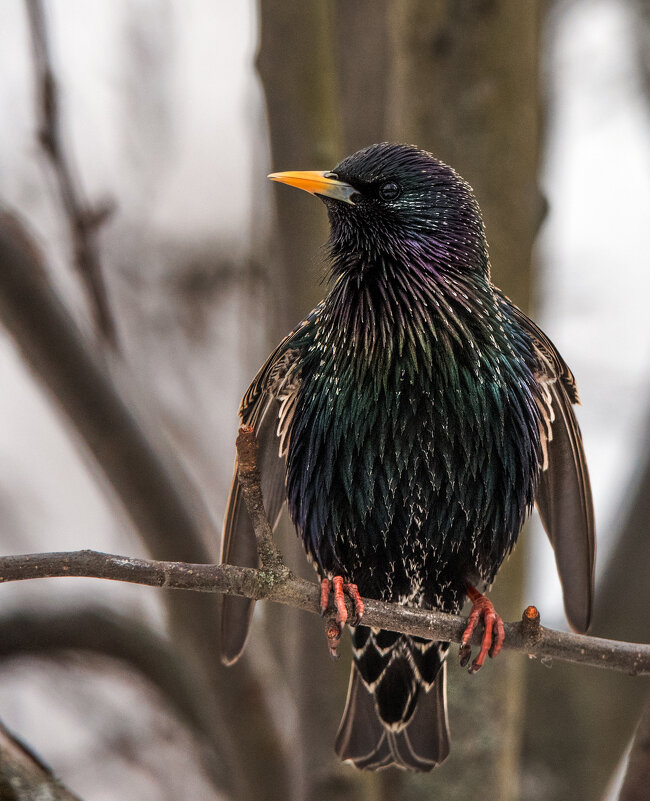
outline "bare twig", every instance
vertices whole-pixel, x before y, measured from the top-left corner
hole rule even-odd
[[[94,577],[166,588],[238,595],[258,599],[267,599],[314,613],[320,614],[320,589],[316,584],[296,577],[287,578],[284,572],[227,565],[196,564],[139,559],[84,550],[73,552],[46,553],[0,557],[0,583],[46,577]],[[545,660],[555,659],[626,672],[633,675],[650,674],[650,645],[623,642],[560,632],[540,627],[532,639],[521,622],[505,623],[506,637],[504,648],[521,651]],[[432,639],[459,642],[467,622],[465,618],[440,612],[409,608],[364,598],[365,607],[364,622],[368,625]],[[475,644],[480,643],[480,631],[472,638]]]
[[[83,195],[71,154],[65,150],[63,139],[58,87],[51,60],[45,11],[42,0],[25,0],[31,36],[40,143],[52,166],[74,249],[75,263],[88,298],[96,327],[103,340],[114,349],[117,349],[117,334],[108,299],[100,261],[97,239],[98,229],[111,213],[111,207],[106,204],[95,208],[91,207]]]
[[[241,426],[236,442],[236,446],[238,457],[238,476],[246,507],[256,535],[258,551],[262,566],[283,575],[290,576],[282,556],[273,539],[272,529],[265,512],[261,489],[261,483],[257,460],[258,454],[258,443],[253,428],[249,426]]]

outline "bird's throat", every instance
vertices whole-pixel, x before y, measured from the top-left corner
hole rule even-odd
[[[487,308],[494,308],[495,298],[489,281],[480,277],[456,275],[433,264],[401,263],[388,260],[351,263],[345,271],[339,271],[325,301],[323,313],[323,326],[332,342],[354,354],[381,359],[407,356],[412,359],[423,350],[429,359],[433,349],[448,353],[459,348],[488,347],[492,331],[481,324]]]

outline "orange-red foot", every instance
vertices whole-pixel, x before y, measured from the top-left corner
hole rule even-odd
[[[352,625],[357,625],[363,616],[364,610],[364,604],[356,584],[350,583],[345,583],[341,576],[334,576],[331,581],[325,577],[321,582],[321,595],[320,602],[321,614],[325,614],[329,606],[330,585],[333,592],[334,605],[336,609],[336,619],[328,622],[326,633],[327,633],[328,646],[330,653],[334,658],[338,657],[338,648],[343,628],[348,619],[348,614],[345,602],[345,593],[351,598],[354,606],[354,617],[351,621]]]
[[[470,641],[479,619],[483,618],[485,628],[479,653],[472,663],[469,669],[469,673],[475,673],[483,666],[486,656],[495,657],[501,649],[505,638],[505,632],[502,618],[497,614],[491,601],[472,586],[468,585],[467,594],[472,603],[472,610],[469,617],[467,626],[462,636],[460,651],[460,660],[461,666],[467,665],[471,656],[471,648]]]

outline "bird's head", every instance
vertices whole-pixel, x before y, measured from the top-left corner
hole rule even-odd
[[[384,262],[424,265],[435,271],[476,272],[485,276],[488,270],[487,249],[482,218],[471,188],[455,171],[427,152],[408,145],[383,143],[369,146],[344,159],[329,172],[285,172],[271,174],[270,178],[305,190],[320,197],[327,205],[331,227],[330,245],[336,271],[340,273],[360,265],[367,267]]]

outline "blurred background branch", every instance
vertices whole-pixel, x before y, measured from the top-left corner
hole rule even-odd
[[[93,207],[85,200],[71,154],[66,147],[58,86],[52,63],[44,0],[25,0],[31,35],[37,115],[39,122],[38,139],[51,164],[61,200],[61,208],[67,218],[77,271],[86,291],[97,332],[105,343],[115,350],[118,345],[117,332],[105,285],[97,240],[100,226],[108,219],[113,207],[107,203]]]
[[[31,609],[0,617],[0,659],[5,660],[27,655],[38,655],[49,657],[67,650],[90,652],[119,660],[140,673],[158,688],[174,709],[196,729],[203,732],[209,731],[214,722],[207,716],[198,688],[193,683],[188,683],[181,656],[175,650],[172,643],[138,620],[135,614],[125,615],[103,607],[80,606],[72,610]]]
[[[48,767],[22,742],[16,737],[0,722],[0,797],[5,801],[26,801],[26,799],[47,799],[51,801],[81,801],[78,797],[65,788]]]

